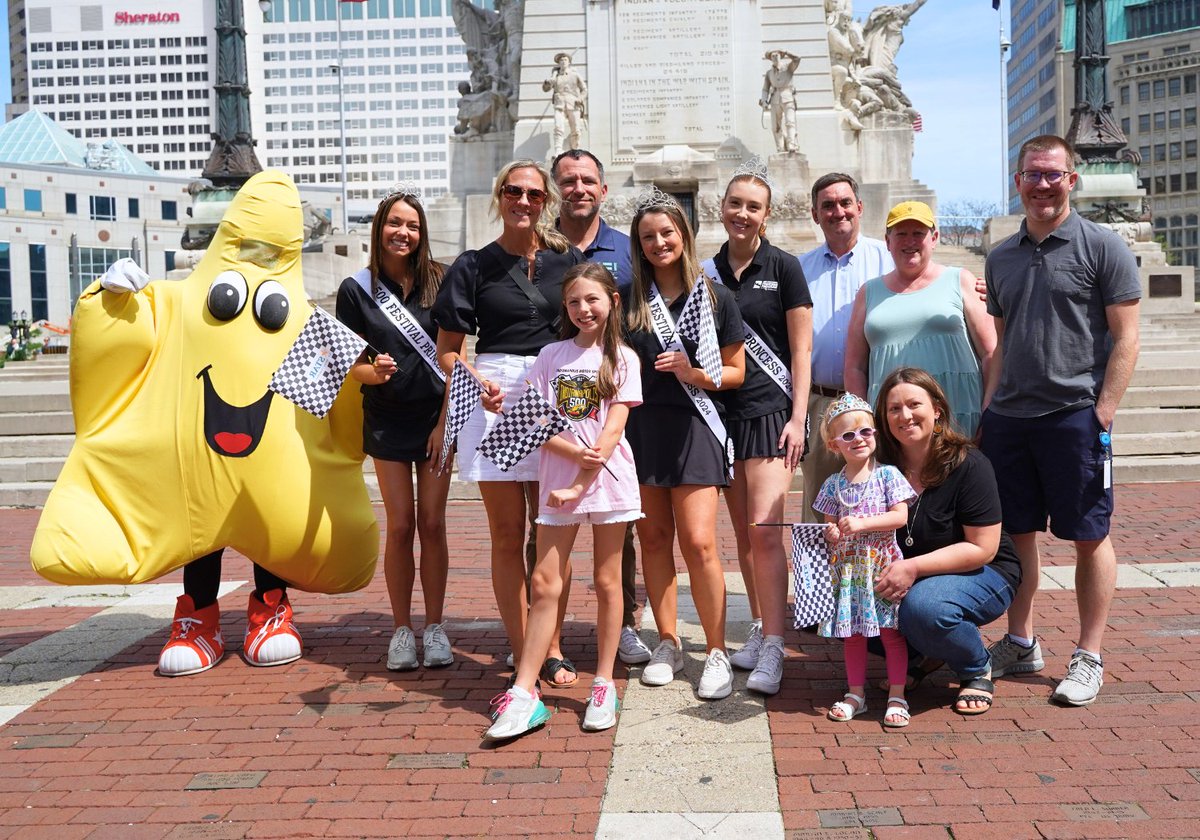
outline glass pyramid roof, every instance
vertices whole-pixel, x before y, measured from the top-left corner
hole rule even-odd
[[[76,138],[40,111],[30,110],[0,127],[0,163],[61,166],[129,174],[156,175],[156,170],[116,141],[108,140],[98,143],[86,143]]]

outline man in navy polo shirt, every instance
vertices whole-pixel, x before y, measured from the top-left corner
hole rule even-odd
[[[1101,642],[1116,584],[1117,562],[1109,531],[1113,507],[1111,429],[1116,410],[1133,374],[1139,350],[1140,279],[1135,257],[1118,235],[1072,211],[1069,198],[1077,180],[1074,149],[1061,137],[1042,135],[1025,142],[1020,151],[1015,182],[1026,216],[1017,233],[994,248],[986,260],[987,309],[995,318],[999,342],[991,362],[1001,370],[990,379],[995,393],[984,394],[985,410],[981,424],[981,447],[995,467],[1006,528],[1016,545],[1022,567],[1022,582],[1009,609],[1008,634],[990,647],[992,676],[1039,671],[1045,665],[1034,633],[1032,607],[1039,580],[1038,532],[1049,528],[1057,538],[1074,541],[1077,560],[1076,593],[1081,631],[1066,676],[1052,695],[1056,701],[1074,706],[1093,703],[1103,682]]]

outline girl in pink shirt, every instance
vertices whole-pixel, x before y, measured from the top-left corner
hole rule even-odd
[[[549,651],[556,624],[565,568],[580,524],[592,524],[594,548],[594,583],[598,599],[596,676],[583,722],[584,730],[602,730],[615,726],[618,703],[612,674],[622,626],[621,552],[627,524],[641,517],[639,486],[631,449],[623,434],[630,409],[641,403],[640,365],[637,356],[621,339],[621,301],[611,274],[600,264],[580,264],[567,271],[562,282],[564,340],[545,346],[529,372],[530,386],[541,391],[572,427],[544,444],[539,469],[538,559],[531,581],[532,598],[524,644],[514,684],[500,700],[499,715],[484,737],[488,740],[510,739],[544,724],[549,716],[535,685],[541,663]]]

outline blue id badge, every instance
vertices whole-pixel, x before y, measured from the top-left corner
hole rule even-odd
[[[1112,488],[1112,460],[1111,437],[1110,433],[1106,431],[1102,431],[1099,435],[1099,441],[1104,449],[1103,476],[1103,488],[1107,490]]]

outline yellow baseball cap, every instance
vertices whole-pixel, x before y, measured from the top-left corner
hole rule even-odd
[[[936,220],[933,212],[927,204],[917,201],[905,201],[896,205],[890,210],[886,222],[886,228],[890,229],[901,222],[909,220],[915,220],[932,229],[936,228]]]

